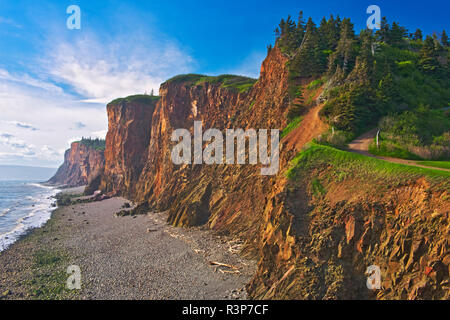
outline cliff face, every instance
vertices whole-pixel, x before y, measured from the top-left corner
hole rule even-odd
[[[87,184],[102,172],[104,165],[104,151],[90,148],[79,142],[75,142],[71,144],[71,148],[65,152],[64,162],[53,177],[47,182],[57,185],[64,185],[70,187],[81,186]]]
[[[169,222],[178,226],[189,226],[207,223],[212,229],[239,234],[248,234],[252,239],[248,242],[253,242],[255,234],[247,232],[257,227],[261,220],[259,214],[263,212],[264,198],[271,186],[273,177],[260,175],[260,166],[243,165],[187,165],[177,166],[172,163],[170,151],[172,147],[171,136],[173,130],[181,128],[189,130],[192,135],[194,121],[202,121],[203,129],[216,128],[222,131],[227,128],[279,129],[284,127],[288,102],[287,93],[287,60],[278,49],[273,49],[264,62],[260,79],[249,91],[241,92],[234,88],[226,87],[219,83],[194,83],[180,79],[163,84],[160,89],[161,99],[156,108],[153,118],[152,130],[147,160],[137,187],[136,200],[140,202],[144,201],[153,210],[169,210]]]
[[[111,103],[107,106],[108,120],[108,132],[106,137],[105,160],[105,164],[104,173],[102,177],[100,188],[104,191],[111,194],[132,197],[136,192],[135,188],[144,164],[145,157],[149,146],[152,124],[152,116],[158,99],[154,97],[148,97],[145,99],[131,99],[119,99]]]
[[[305,90],[305,101],[311,101],[301,124],[280,141],[280,170],[277,176],[261,176],[260,165],[174,165],[171,160],[172,132],[177,129],[186,129],[193,135],[194,121],[202,121],[203,129],[216,128],[222,131],[227,128],[282,129],[287,125],[286,115],[289,107],[287,58],[275,47],[263,63],[259,80],[248,90],[242,90],[219,81],[206,81],[191,75],[169,80],[160,87],[161,98],[152,109],[111,104],[108,108],[109,128],[106,147],[106,163],[102,186],[105,191],[123,195],[139,203],[143,211],[168,211],[168,222],[177,226],[205,225],[221,233],[232,235],[243,240],[242,255],[258,259],[258,271],[247,289],[252,298],[326,299],[349,298],[448,298],[448,276],[450,259],[448,255],[448,192],[442,182],[418,172],[413,174],[396,169],[385,174],[377,169],[380,165],[366,166],[368,159],[345,160],[340,166],[339,154],[331,158],[334,149],[309,149],[296,163],[301,174],[287,178],[292,159],[307,143],[328,128],[318,117],[321,105],[314,103],[322,90]],[[366,267],[377,264],[382,270],[383,288],[374,292],[366,288]]]

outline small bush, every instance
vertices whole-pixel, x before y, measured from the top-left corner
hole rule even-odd
[[[379,156],[383,156],[402,159],[415,160],[421,160],[422,158],[412,153],[407,150],[400,147],[394,143],[389,141],[381,141],[378,148],[374,141],[369,147],[369,153]]]
[[[313,81],[307,86],[308,91],[309,90],[314,90],[320,87],[324,84],[324,80],[322,79],[318,79]]]

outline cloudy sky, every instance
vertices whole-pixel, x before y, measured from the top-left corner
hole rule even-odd
[[[62,162],[64,150],[74,141],[84,136],[105,137],[107,125],[105,105],[114,98],[158,90],[160,83],[177,74],[191,72],[207,74],[232,73],[257,77],[268,44],[273,42],[273,30],[281,18],[290,14],[295,17],[301,8],[318,22],[322,16],[331,13],[352,17],[357,29],[363,28],[367,17],[365,10],[372,3],[365,1],[321,1],[321,7],[313,3],[304,4],[294,1],[122,1],[0,0],[0,164],[28,165],[56,167]],[[447,19],[448,5],[445,1],[429,0],[427,9],[420,8],[420,2],[409,1],[402,5],[397,2],[380,1],[383,15],[412,28],[418,23],[427,32],[440,32]],[[67,7],[74,4],[81,8],[81,30],[70,30],[66,27]],[[445,7],[441,10],[436,10],[440,5]]]

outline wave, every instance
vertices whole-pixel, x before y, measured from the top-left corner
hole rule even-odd
[[[32,229],[41,227],[49,220],[54,209],[52,205],[54,201],[52,198],[59,190],[55,188],[49,188],[45,187],[46,192],[42,192],[37,196],[27,196],[28,202],[18,201],[14,206],[3,211],[0,215],[0,217],[12,212],[15,209],[20,208],[20,210],[24,212],[24,215],[18,218],[15,223],[8,232],[0,233],[0,252],[6,249],[23,235]],[[36,184],[28,184],[33,186]],[[39,186],[41,185],[37,184],[35,185]]]
[[[13,207],[9,208],[6,209],[1,212],[0,213],[0,218],[1,216],[5,216],[5,215],[13,210]]]
[[[56,187],[44,185],[40,183],[34,183],[30,182],[28,183],[27,184],[27,185],[41,188],[51,190],[53,190],[58,189]]]

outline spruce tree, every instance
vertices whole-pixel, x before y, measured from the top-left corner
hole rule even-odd
[[[274,32],[275,34],[276,42],[278,41],[281,35],[280,33],[280,29],[277,27]]]
[[[329,31],[329,27],[328,22],[324,16],[321,21],[320,25],[318,29],[318,36],[320,48],[323,50],[326,50],[328,46],[328,42],[327,39]]]
[[[381,42],[389,43],[389,38],[390,28],[386,17],[383,17],[380,24],[380,28],[376,33],[378,41],[383,41]]]
[[[444,48],[448,48],[449,46],[449,40],[447,35],[445,31],[444,29],[441,35],[441,43]]]
[[[403,38],[406,37],[407,31],[404,27],[401,27],[398,23],[394,22],[393,21],[392,27],[389,33],[388,42],[390,44],[397,47],[402,47],[404,43],[404,42]]]
[[[419,64],[424,72],[433,74],[438,71],[440,65],[438,59],[438,54],[437,49],[435,45],[435,41],[432,37],[428,35],[425,40],[422,48],[420,52],[420,57]]]
[[[396,99],[398,94],[391,71],[390,71],[388,67],[388,70],[379,82],[377,89],[377,98],[381,102],[383,110],[385,111],[393,108],[393,103]]]
[[[423,39],[423,35],[421,30],[419,29],[417,29],[414,34],[413,36],[413,40],[418,41],[422,41]]]
[[[298,40],[296,36],[296,25],[289,15],[286,20],[282,19],[279,26],[280,30],[280,36],[277,42],[280,49],[284,52],[290,55],[298,46]]]
[[[306,28],[306,27],[303,15],[303,11],[300,11],[299,14],[298,18],[296,31],[299,44],[299,46],[302,42],[305,34]]]
[[[353,48],[354,40],[354,35],[353,26],[349,19],[343,19],[340,26],[341,30],[339,42],[335,52],[331,55],[329,60],[328,71],[330,75],[334,74],[338,65],[346,75],[352,68],[354,61],[355,57]]]
[[[338,21],[334,19],[333,15],[331,15],[329,20],[328,21],[328,32],[326,36],[327,37],[328,47],[329,50],[335,50],[338,44],[340,31]]]
[[[320,51],[317,28],[311,17],[309,18],[306,26],[306,30],[302,45],[297,52],[295,56],[291,62],[291,71],[294,75],[294,77],[309,77],[317,75],[321,73]]]

